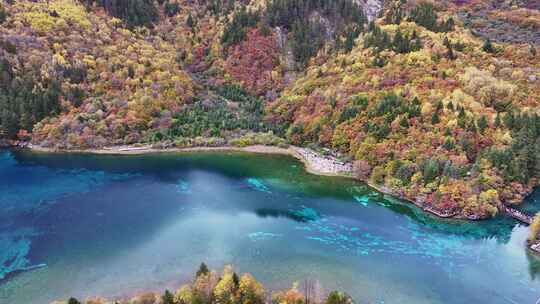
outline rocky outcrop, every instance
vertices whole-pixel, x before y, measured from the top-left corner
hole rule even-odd
[[[366,15],[369,21],[376,19],[383,6],[383,0],[357,0],[357,3],[363,6],[365,15]]]
[[[523,43],[540,46],[540,33],[538,21],[540,5],[540,1],[536,0],[499,0],[497,1],[485,1],[485,5],[479,4],[470,9],[466,5],[458,14],[460,19],[464,22],[465,26],[469,27],[475,34],[499,43]]]

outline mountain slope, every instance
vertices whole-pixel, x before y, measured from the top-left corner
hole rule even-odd
[[[226,136],[237,131],[273,129],[261,120],[263,99],[275,100],[287,82],[291,82],[315,54],[328,42],[336,47],[344,40],[349,46],[365,21],[362,8],[350,0],[330,1],[230,1],[220,0],[204,2],[180,1],[94,1],[56,0],[52,1],[20,1],[4,4],[5,19],[1,31],[4,78],[2,84],[8,98],[1,102],[0,126],[6,137],[26,139],[33,128],[32,139],[42,145],[61,148],[82,147],[98,147],[106,145],[160,140],[165,137],[171,139],[181,136]],[[197,108],[211,109],[212,114],[185,120]],[[38,96],[18,96],[21,79],[25,79],[25,91],[35,91]],[[214,115],[227,117],[223,123],[209,122]],[[243,89],[231,95],[237,82]],[[33,111],[43,103],[48,105],[39,111]],[[27,119],[27,112],[38,112]],[[244,122],[235,122],[248,115]],[[295,14],[286,13],[294,7]],[[311,38],[319,42],[311,45]],[[238,107],[247,109],[238,113]],[[324,28],[324,33],[314,31]]]
[[[80,3],[69,0],[51,1],[49,5],[45,2],[18,1],[8,7],[9,16],[1,30],[2,41],[15,49],[12,53],[4,51],[5,70],[13,71],[11,79],[7,79],[2,83],[8,87],[23,77],[29,77],[35,88],[54,85],[58,88],[56,93],[59,97],[56,101],[63,114],[59,117],[52,117],[40,122],[35,128],[34,139],[46,144],[59,143],[63,146],[96,146],[119,141],[135,142],[140,140],[140,131],[157,124],[163,123],[194,97],[195,89],[192,79],[175,60],[177,53],[176,47],[157,36],[146,36],[142,33],[131,31],[120,26],[120,20],[111,18],[99,9],[89,13]],[[8,103],[16,101],[17,96],[12,96]],[[6,125],[6,120],[2,119],[2,125]],[[14,130],[12,126],[3,129]]]
[[[287,137],[295,144],[317,143],[340,150],[355,160],[359,177],[446,215],[458,215],[473,218],[494,216],[502,203],[518,203],[538,183],[540,164],[539,158],[540,148],[540,82],[536,80],[540,71],[538,56],[528,45],[501,45],[486,47],[486,42],[475,37],[459,22],[451,29],[442,29],[441,24],[447,24],[452,12],[442,11],[437,15],[431,5],[406,7],[400,1],[387,5],[386,16],[370,26],[370,31],[357,40],[357,47],[349,54],[338,55],[320,66],[313,66],[278,99],[269,106],[269,119],[278,124],[287,125]]]

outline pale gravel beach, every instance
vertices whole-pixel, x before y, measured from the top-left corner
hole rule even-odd
[[[157,149],[150,146],[133,146],[129,145],[121,146],[106,147],[98,149],[88,149],[62,150],[49,148],[29,144],[27,148],[36,152],[61,153],[83,153],[113,155],[138,155],[160,153],[206,152],[219,152],[223,151],[255,153],[260,154],[271,154],[288,155],[294,157],[302,162],[305,166],[307,172],[318,175],[331,176],[352,177],[353,169],[352,164],[343,162],[331,156],[324,156],[310,149],[295,146],[291,146],[284,148],[273,146],[255,145],[244,147],[225,146],[215,147],[165,148],[167,149]]]

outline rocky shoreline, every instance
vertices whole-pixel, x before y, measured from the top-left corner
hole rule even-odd
[[[540,256],[540,242],[534,242],[530,244],[528,244],[528,247],[530,251],[531,251],[535,254],[539,256]]]
[[[463,216],[456,212],[446,213],[440,211],[430,206],[425,205],[418,199],[416,200],[408,198],[403,195],[396,193],[390,189],[386,187],[373,184],[368,181],[364,181],[371,187],[382,193],[395,197],[413,204],[417,207],[425,212],[433,215],[440,218],[447,219],[458,219],[475,220],[479,220],[479,218],[468,218]]]
[[[11,141],[3,139],[0,139],[0,148],[7,148],[14,147],[13,143]]]

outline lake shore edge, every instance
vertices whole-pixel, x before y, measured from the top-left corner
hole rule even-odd
[[[155,148],[149,145],[143,146],[128,145],[107,147],[96,149],[60,149],[43,147],[38,145],[28,144],[24,148],[34,152],[51,153],[72,153],[89,154],[112,155],[139,155],[167,153],[218,152],[237,152],[274,155],[284,155],[293,157],[303,163],[306,172],[316,175],[332,177],[350,178],[355,179],[366,184],[370,187],[381,193],[412,204],[427,213],[441,219],[470,220],[472,221],[483,220],[483,218],[477,218],[467,217],[457,213],[444,213],[422,203],[418,200],[411,199],[398,194],[384,186],[376,185],[369,181],[356,178],[353,171],[353,167],[351,163],[339,161],[335,157],[325,156],[310,149],[291,145],[286,148],[277,146],[259,145],[252,145],[244,147],[232,146],[227,145],[223,146],[210,147],[206,146],[177,148]]]
[[[290,146],[286,148],[282,147],[262,145],[252,145],[244,147],[230,146],[202,147],[170,148],[161,149],[148,146],[118,146],[106,147],[98,149],[70,149],[70,150],[50,148],[30,144],[25,147],[33,152],[52,153],[70,153],[89,154],[112,155],[136,155],[176,153],[209,152],[242,152],[247,153],[291,156],[303,163],[307,172],[316,175],[335,177],[353,178],[352,164],[348,163],[342,162],[333,157],[325,156],[319,154],[309,149],[295,146]]]
[[[44,147],[28,143],[21,147],[35,152],[52,153],[82,153],[109,155],[138,155],[168,153],[219,152],[235,152],[274,155],[280,155],[291,156],[304,164],[304,168],[308,173],[322,176],[348,178],[355,179],[366,184],[373,189],[381,193],[414,205],[423,211],[439,219],[477,221],[490,219],[474,215],[465,215],[459,212],[445,212],[424,204],[420,198],[411,198],[392,190],[385,186],[377,185],[368,180],[365,180],[355,177],[352,163],[348,162],[343,162],[332,156],[327,156],[307,148],[291,145],[284,147],[258,144],[242,147],[230,145],[217,146],[213,147],[209,146],[200,146],[179,148],[175,147],[161,148],[156,148],[150,145],[125,145],[106,147],[95,149],[60,149]],[[530,222],[524,221],[512,214],[508,209],[519,212],[509,206],[505,206],[499,211],[504,215],[509,216],[524,224],[530,224]],[[528,244],[529,249],[540,255],[540,244],[536,244],[535,248]]]
[[[362,180],[355,177],[352,164],[340,161],[331,156],[325,156],[308,148],[304,148],[291,145],[287,147],[283,147],[264,145],[252,145],[244,147],[232,146],[227,145],[223,146],[210,147],[204,146],[180,148],[155,148],[149,145],[143,146],[138,146],[130,145],[106,147],[98,149],[81,149],[67,150],[42,147],[38,145],[28,144],[23,147],[34,152],[53,153],[82,153],[109,155],[138,155],[168,153],[217,152],[237,152],[274,155],[284,155],[293,157],[303,163],[306,171],[311,174],[324,176],[356,179],[383,194],[387,195],[414,205],[423,211],[439,219],[476,221],[485,220],[485,218],[468,216],[458,213],[444,213],[424,204],[418,199],[412,199],[399,194],[384,186],[376,185],[367,180]],[[540,257],[540,242],[535,242],[526,244],[527,249]],[[501,212],[508,216],[513,216],[505,211],[507,206]]]

